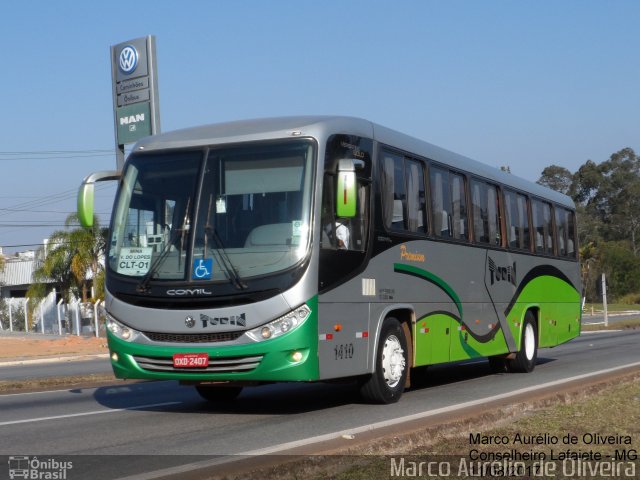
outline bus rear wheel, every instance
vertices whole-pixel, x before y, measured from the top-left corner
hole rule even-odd
[[[528,373],[534,370],[537,361],[538,339],[536,319],[532,312],[528,311],[525,316],[522,333],[521,343],[520,348],[514,359],[510,360],[509,366],[509,370],[513,372]]]
[[[199,395],[206,400],[213,402],[227,402],[235,399],[241,392],[243,387],[226,387],[207,385],[196,385],[195,388]]]
[[[361,386],[360,393],[365,400],[372,403],[387,404],[398,402],[404,390],[408,372],[407,341],[403,330],[398,320],[390,317],[384,321],[380,334],[376,356],[374,373],[365,380]]]

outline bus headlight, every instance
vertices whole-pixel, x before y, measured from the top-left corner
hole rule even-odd
[[[304,322],[311,312],[310,308],[305,305],[303,305],[298,308],[260,327],[247,331],[246,334],[253,340],[258,342],[278,337],[296,328]]]
[[[138,336],[139,332],[123,324],[118,321],[113,317],[107,313],[106,318],[106,326],[108,330],[118,338],[126,341],[131,342],[135,340]]]

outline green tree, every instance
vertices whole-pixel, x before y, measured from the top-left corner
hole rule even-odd
[[[596,163],[591,160],[587,160],[578,170],[573,177],[573,184],[571,189],[574,201],[585,205],[591,201],[597,194],[602,182],[602,175],[600,169]]]
[[[603,272],[607,275],[610,293],[613,298],[640,291],[640,197],[640,157],[630,148],[625,148],[612,154],[609,159],[598,164],[589,159],[573,174],[564,168],[553,165],[544,169],[538,182],[549,187],[571,196],[576,204],[578,216],[578,234],[581,247],[580,251],[587,297],[591,300],[595,294],[594,283]]]
[[[33,273],[34,281],[27,293],[28,297],[40,298],[45,297],[51,283],[57,284],[65,301],[69,302],[72,295],[80,297],[84,303],[89,297],[91,278],[98,281],[103,274],[103,268],[99,261],[105,250],[106,242],[106,230],[100,227],[98,219],[94,218],[94,227],[87,229],[80,227],[72,228],[78,224],[77,214],[70,214],[65,221],[65,229],[56,231],[49,237],[46,252],[41,248],[37,254],[42,260],[41,266]],[[103,298],[103,290],[96,291],[96,298]]]
[[[78,228],[74,229],[69,232],[69,240],[72,247],[71,270],[76,282],[80,287],[82,300],[87,301],[90,292],[91,282],[100,283],[102,287],[101,290],[94,285],[96,299],[102,299],[104,296],[104,274],[102,265],[99,260],[104,256],[106,248],[106,241],[107,229],[101,228],[97,218],[94,218],[94,226],[91,228]],[[67,223],[71,222],[78,223],[78,219],[76,213],[67,218]]]
[[[608,287],[608,293],[614,300],[628,294],[640,291],[640,258],[636,257],[630,250],[626,242],[605,242],[600,247],[599,252],[602,270],[606,275]]]
[[[563,167],[555,165],[552,165],[545,168],[542,172],[541,176],[537,182],[538,183],[566,195],[570,195],[574,181],[573,176],[569,170]]]
[[[604,180],[601,187],[603,205],[601,206],[602,218],[607,228],[607,238],[614,240],[629,240],[634,256],[638,256],[639,249],[638,238],[640,231],[640,159],[631,148],[627,148],[613,154],[608,161],[604,162],[601,166],[602,173]]]

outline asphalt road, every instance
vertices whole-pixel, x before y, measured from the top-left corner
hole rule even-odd
[[[0,380],[23,380],[70,376],[78,376],[113,372],[108,358],[97,358],[89,360],[75,360],[45,363],[36,362],[17,365],[0,366]]]
[[[527,388],[534,390],[542,385],[568,378],[640,362],[640,331],[589,333],[567,344],[539,351],[539,362],[533,374],[491,374],[486,361],[475,361],[454,366],[430,368],[419,386],[407,391],[398,404],[385,406],[362,404],[353,385],[295,384],[271,385],[246,389],[237,400],[229,404],[205,403],[190,387],[182,387],[173,382],[119,383],[106,387],[20,394],[0,395],[0,455],[37,455],[39,459],[62,459],[69,455],[80,455],[84,457],[67,457],[80,464],[75,471],[91,466],[91,479],[115,478],[223,456],[275,452],[309,441],[310,437],[327,438],[349,431],[362,431],[371,425],[468,402],[492,401],[499,395]],[[133,478],[155,478],[148,474]]]

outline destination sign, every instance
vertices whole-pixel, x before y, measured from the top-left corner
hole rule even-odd
[[[118,260],[117,267],[117,273],[133,276],[141,276],[146,274],[149,270],[151,263],[153,247],[143,247],[139,248],[135,247],[122,247]]]

